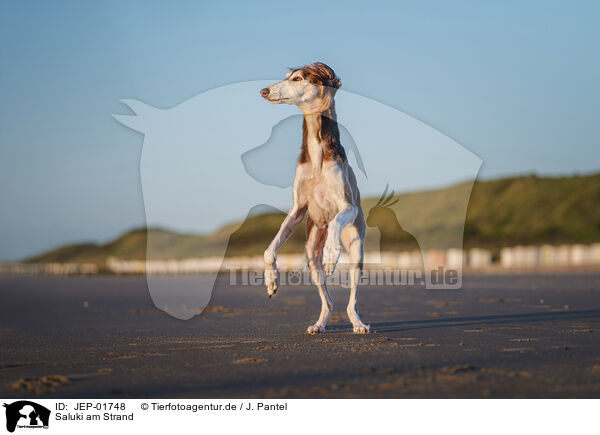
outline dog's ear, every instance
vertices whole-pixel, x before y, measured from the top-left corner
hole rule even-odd
[[[330,87],[336,89],[338,89],[341,85],[341,81],[332,68],[325,64],[321,62],[316,62],[314,63],[303,67],[313,74],[315,77],[313,83],[318,82],[324,86]]]

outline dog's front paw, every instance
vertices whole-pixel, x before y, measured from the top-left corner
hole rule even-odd
[[[269,297],[270,298],[276,293],[279,286],[279,279],[278,272],[276,268],[271,269],[267,268],[264,273],[264,277],[265,283]]]
[[[366,325],[362,323],[361,323],[353,326],[353,332],[357,334],[369,334],[370,332],[370,325]]]
[[[314,334],[323,333],[325,332],[325,326],[321,325],[323,324],[315,323],[317,324],[312,325],[307,328],[307,334],[314,335]]]
[[[328,238],[324,247],[323,254],[323,269],[326,275],[331,275],[335,270],[335,268],[341,253],[341,247],[339,241],[334,238]]]

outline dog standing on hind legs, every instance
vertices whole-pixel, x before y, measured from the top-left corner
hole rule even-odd
[[[270,297],[276,293],[279,283],[276,265],[277,252],[308,213],[306,228],[306,255],[311,277],[318,289],[322,304],[319,320],[307,329],[308,334],[323,333],[333,309],[333,302],[325,282],[325,276],[333,273],[341,252],[341,244],[347,250],[350,260],[350,295],[347,312],[355,333],[369,333],[370,327],[361,321],[357,308],[358,284],[363,264],[363,249],[365,234],[365,221],[360,202],[360,196],[355,175],[348,162],[345,151],[340,142],[334,99],[335,93],[342,83],[333,70],[321,62],[290,70],[284,80],[261,90],[260,95],[273,104],[294,104],[304,112],[302,145],[296,168],[293,190],[293,204],[274,239],[264,253],[265,267],[265,283]]]

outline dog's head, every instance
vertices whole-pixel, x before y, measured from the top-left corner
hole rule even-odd
[[[270,102],[275,104],[279,104],[283,103],[297,105],[306,113],[319,111],[323,111],[331,106],[337,89],[341,86],[341,82],[333,70],[333,69],[321,62],[317,62],[300,68],[290,69],[284,80],[265,88],[260,91],[261,96]]]

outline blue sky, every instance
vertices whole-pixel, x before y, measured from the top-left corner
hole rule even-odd
[[[139,170],[142,136],[117,123],[110,114],[128,112],[118,100],[132,97],[157,107],[169,108],[207,90],[230,83],[280,77],[285,68],[321,60],[332,66],[341,77],[344,89],[376,100],[410,114],[456,140],[483,159],[480,177],[486,179],[520,173],[567,174],[592,172],[599,169],[600,60],[598,54],[600,6],[597,2],[508,1],[498,2],[267,2],[263,3],[187,2],[64,2],[4,1],[0,6],[0,87],[2,98],[0,109],[0,260],[14,260],[66,242],[107,240],[128,229],[145,225]]]

